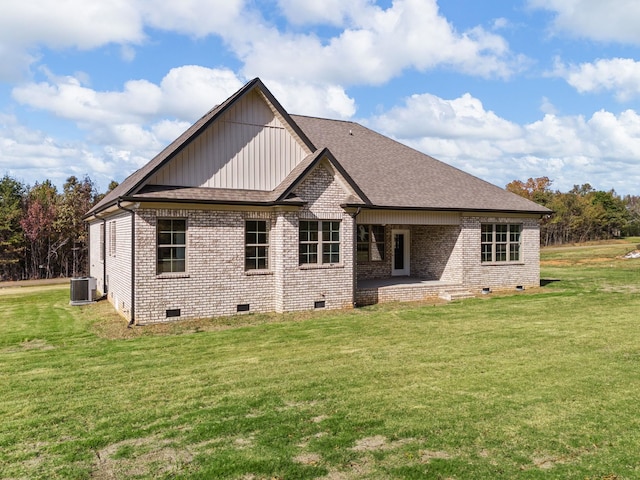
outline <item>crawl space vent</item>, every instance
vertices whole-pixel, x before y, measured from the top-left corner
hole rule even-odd
[[[248,312],[250,309],[250,304],[238,304],[237,307],[237,312]]]
[[[166,318],[179,317],[181,316],[181,309],[170,309],[166,310]]]

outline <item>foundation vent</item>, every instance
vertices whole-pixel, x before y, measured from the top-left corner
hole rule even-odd
[[[250,311],[250,304],[238,304],[237,307],[237,312],[246,312]]]

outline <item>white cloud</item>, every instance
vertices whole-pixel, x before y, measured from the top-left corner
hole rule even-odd
[[[283,14],[289,22],[299,25],[305,25],[309,24],[313,25],[326,24],[340,26],[344,24],[350,19],[356,18],[366,10],[375,8],[370,0],[353,0],[349,1],[339,0],[279,0],[278,3]]]
[[[121,58],[128,63],[136,56],[135,47],[147,42],[147,29],[154,28],[199,38],[218,34],[244,64],[243,74],[248,77],[258,76],[286,81],[295,67],[296,80],[327,84],[381,84],[408,68],[423,71],[441,66],[475,76],[507,78],[523,67],[524,58],[513,55],[503,37],[478,27],[459,33],[439,12],[436,0],[395,0],[389,8],[384,9],[367,0],[348,2],[332,0],[303,2],[291,0],[279,0],[281,14],[294,24],[330,25],[345,28],[334,37],[320,38],[312,33],[285,33],[269,23],[254,4],[240,0],[186,0],[179,2],[167,2],[163,0],[116,0],[105,2],[32,0],[4,5],[0,21],[0,78],[16,78],[36,60],[39,49],[43,47],[58,49],[74,48],[88,50],[111,44],[121,45]]]
[[[351,117],[355,114],[356,108],[354,99],[348,96],[342,87],[329,84],[315,84],[293,81],[285,82],[265,79],[265,84],[287,111],[291,113],[323,117],[346,119]]]
[[[566,32],[571,35],[606,42],[612,41],[624,43],[640,44],[640,30],[638,26],[640,22],[640,3],[634,0],[616,0],[612,1],[592,0],[528,0],[528,4],[531,8],[547,10],[556,13],[552,27],[556,32]]]
[[[31,0],[27,1],[4,1],[0,18],[0,80],[14,80],[20,77],[38,57],[37,51],[43,47],[58,49],[76,48],[82,50],[90,50],[110,44],[123,45],[122,58],[126,61],[131,61],[136,52],[130,45],[140,45],[148,39],[144,28],[149,27],[201,38],[210,34],[223,34],[241,25],[242,0],[183,0],[179,2],[169,2],[162,0],[116,0],[102,1],[68,0],[61,2],[57,0]]]
[[[640,63],[632,59],[620,58],[600,59],[592,63],[583,63],[579,65],[566,65],[557,60],[553,74],[563,78],[580,93],[591,93],[603,91],[613,91],[618,101],[626,101],[640,95]]]
[[[230,39],[231,46],[245,63],[243,71],[247,77],[256,75],[283,80],[295,65],[296,78],[308,81],[320,81],[344,85],[361,84],[381,84],[410,68],[422,71],[442,66],[471,75],[486,77],[508,77],[523,65],[524,59],[512,55],[504,38],[478,27],[459,34],[439,13],[436,0],[396,0],[387,10],[375,7],[364,8],[345,30],[335,37],[322,39],[312,34],[283,33],[263,25],[254,29],[256,33],[241,41]]]
[[[126,82],[122,91],[99,92],[88,87],[79,78],[72,76],[57,77],[49,73],[47,82],[29,83],[14,88],[12,92],[13,98],[22,104],[52,113],[61,118],[71,120],[82,126],[111,126],[121,124],[139,123],[144,124],[166,117],[172,117],[185,121],[194,121],[215,105],[224,100],[243,84],[234,73],[228,70],[210,69],[198,66],[184,66],[171,69],[159,85],[143,80],[131,80]]]
[[[50,136],[36,130],[32,130],[20,124],[14,116],[0,114],[0,171],[2,175],[7,174],[18,180],[32,185],[37,181],[49,179],[56,184],[61,186],[70,175],[83,176],[89,173],[93,178],[96,171],[96,162],[91,162],[92,154],[80,144],[59,142]],[[117,172],[117,166],[113,165],[111,171],[112,175]]]
[[[550,114],[554,115],[558,113],[556,108],[553,104],[547,97],[543,97],[541,101],[540,110],[541,111],[546,114]]]
[[[518,136],[520,127],[497,116],[494,112],[485,110],[480,100],[467,93],[456,99],[446,100],[430,94],[416,94],[406,99],[403,106],[393,108],[386,113],[376,118],[373,123],[374,126],[384,127],[385,131],[397,137],[406,138],[427,137],[450,138],[473,138],[491,140]]]
[[[223,101],[240,88],[245,83],[235,73],[227,69],[212,69],[195,65],[187,65],[171,69],[161,82],[160,87],[162,98],[161,113],[185,120],[195,120],[212,108]]]
[[[160,29],[197,37],[204,37],[213,33],[224,33],[229,29],[239,25],[242,20],[241,15],[244,2],[240,0],[183,0],[177,1],[155,0],[134,0],[141,14],[146,25]]]
[[[548,112],[539,120],[528,124],[516,125],[483,108],[481,102],[468,94],[453,100],[446,100],[427,94],[410,96],[402,106],[393,108],[369,121],[372,127],[426,153],[471,173],[503,186],[515,179],[546,176],[554,180],[554,187],[566,192],[576,184],[591,183],[594,187],[608,190],[613,187],[619,192],[636,193],[640,178],[640,114],[630,109],[617,115],[603,110],[596,112],[589,118],[578,116],[559,116]]]

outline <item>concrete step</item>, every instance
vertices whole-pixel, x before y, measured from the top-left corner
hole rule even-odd
[[[451,290],[440,293],[439,297],[445,300],[450,301],[465,299],[470,298],[474,298],[475,296],[473,293],[467,290]]]

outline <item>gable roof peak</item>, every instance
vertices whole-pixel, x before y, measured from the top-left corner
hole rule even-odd
[[[136,194],[147,185],[148,180],[173,158],[183,150],[186,146],[215,121],[228,111],[231,107],[252,91],[258,91],[265,102],[268,106],[298,140],[302,143],[309,153],[316,152],[316,148],[307,135],[296,123],[264,84],[260,78],[257,77],[249,81],[227,99],[211,109],[201,117],[176,139],[145,165],[128,176],[120,185],[110,192],[84,216],[97,213],[117,203],[118,199]]]

